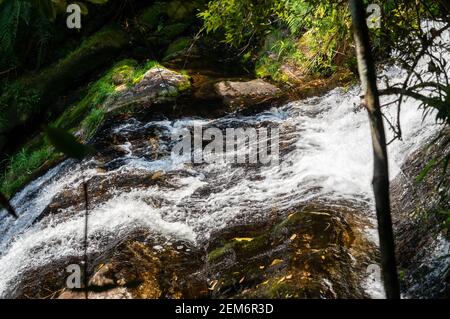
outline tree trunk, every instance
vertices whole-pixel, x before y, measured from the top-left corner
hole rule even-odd
[[[358,67],[364,94],[364,103],[369,115],[372,139],[374,158],[374,166],[373,187],[374,191],[380,243],[382,274],[387,299],[396,299],[400,298],[399,286],[396,265],[394,240],[390,210],[389,185],[388,163],[385,134],[380,105],[377,83],[376,72],[370,46],[369,31],[366,22],[366,17],[363,2],[360,0],[350,0],[349,3],[353,21],[353,27],[358,63]]]

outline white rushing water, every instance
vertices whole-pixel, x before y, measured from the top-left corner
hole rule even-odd
[[[174,131],[200,124],[211,127],[276,125],[280,130],[280,142],[289,146],[281,157],[280,165],[252,167],[219,164],[191,165],[176,162],[168,155],[155,161],[138,154],[130,142],[124,143],[125,156],[112,162],[120,162],[115,169],[98,172],[93,161],[77,164],[70,161],[64,162],[30,184],[13,198],[13,203],[21,217],[16,221],[2,213],[0,223],[0,296],[4,296],[24,271],[42,266],[67,256],[80,256],[83,252],[84,213],[74,208],[63,209],[59,215],[46,217],[44,222],[34,222],[57,194],[64,192],[79,192],[84,175],[87,181],[97,175],[107,180],[125,174],[135,176],[163,170],[172,188],[157,184],[144,189],[121,190],[117,185],[111,185],[109,199],[91,208],[89,219],[89,251],[102,251],[109,238],[119,238],[138,228],[145,228],[163,236],[168,241],[175,239],[195,243],[208,237],[211,232],[238,221],[249,221],[266,217],[274,208],[283,211],[320,198],[353,201],[373,212],[371,183],[372,173],[372,152],[369,126],[366,112],[357,107],[360,103],[359,86],[348,90],[336,89],[324,96],[291,103],[254,116],[231,116],[215,120],[189,119],[143,123],[133,120],[116,127],[113,132],[125,136],[151,126],[156,127],[167,137]],[[426,143],[438,129],[431,115],[424,122],[416,101],[407,100],[402,109],[403,141],[397,141],[389,146],[390,172],[393,179],[398,173],[406,157]],[[389,77],[402,79],[403,73],[392,67]],[[170,149],[170,143],[161,142],[161,149]],[[395,110],[393,106],[387,113],[394,116]],[[376,297],[379,287],[371,287]],[[366,234],[373,234],[373,230],[368,230]]]
[[[131,151],[126,155],[127,163],[112,172],[98,173],[96,169],[85,170],[86,179],[96,175],[140,174],[146,171],[184,171],[188,173],[173,177],[177,188],[170,190],[157,186],[117,194],[111,199],[93,208],[89,217],[90,250],[101,249],[104,238],[117,238],[138,227],[146,227],[170,238],[177,238],[194,242],[238,219],[264,218],[264,214],[271,208],[286,209],[316,198],[346,199],[371,204],[372,149],[366,112],[356,111],[354,105],[360,102],[356,88],[347,93],[337,89],[323,97],[294,103],[251,118],[240,118],[243,122],[261,120],[275,122],[280,125],[281,139],[293,139],[293,149],[283,156],[279,166],[269,167],[265,166],[248,170],[240,166],[204,165],[197,168],[174,163],[170,157],[154,162],[141,158],[133,157]],[[1,246],[3,250],[0,259],[0,292],[5,291],[15,277],[27,269],[38,267],[62,257],[82,254],[82,245],[84,218],[82,212],[74,212],[72,216],[65,219],[33,224],[34,220],[58,192],[79,190],[83,173],[78,165],[65,162],[32,183],[15,197],[12,201],[21,216],[17,222],[3,216]],[[408,155],[427,141],[436,129],[432,119],[422,124],[422,115],[416,104],[410,101],[402,110],[404,142],[397,141],[389,147],[392,178],[398,173],[402,162]],[[192,125],[192,121],[186,119],[170,123],[164,122],[162,126],[171,129]],[[195,192],[205,187],[215,189],[206,197],[193,196]],[[148,202],[149,197],[164,200],[162,207],[155,206]],[[204,120],[205,125],[216,124]]]

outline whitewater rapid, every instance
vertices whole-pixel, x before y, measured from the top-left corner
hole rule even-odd
[[[368,218],[374,221],[374,214],[371,184],[373,169],[371,141],[367,113],[359,107],[361,102],[359,85],[348,89],[338,88],[323,96],[294,102],[251,116],[234,114],[218,119],[186,118],[145,122],[132,119],[113,127],[111,131],[127,140],[121,147],[126,154],[107,163],[109,170],[99,170],[96,157],[77,163],[68,159],[32,182],[11,200],[21,218],[15,220],[0,211],[0,297],[6,297],[25,271],[41,267],[68,256],[81,256],[83,252],[84,210],[73,207],[62,209],[58,214],[47,216],[37,221],[44,210],[58,194],[65,192],[80,192],[83,180],[89,181],[95,177],[109,181],[118,176],[135,176],[162,171],[170,187],[158,184],[142,189],[125,190],[110,184],[108,199],[91,207],[89,215],[89,252],[101,252],[110,240],[123,237],[137,229],[147,228],[163,241],[182,240],[195,244],[207,239],[211,233],[233,223],[253,221],[266,218],[273,210],[284,211],[315,200],[345,201],[366,208]],[[168,138],[175,132],[193,128],[193,124],[208,127],[260,127],[277,126],[280,131],[280,143],[283,144],[279,166],[258,165],[253,167],[221,163],[215,164],[191,165],[176,160],[170,154],[171,143]],[[432,114],[424,119],[418,102],[408,99],[401,110],[403,140],[392,143],[388,148],[391,180],[401,172],[401,167],[406,158],[429,141],[439,129]],[[145,154],[146,146],[135,146],[131,137],[150,128],[157,129],[160,135],[159,149],[166,155],[154,160]],[[390,79],[404,79],[404,72],[394,67],[387,72]],[[387,117],[396,117],[395,105],[384,109]],[[376,242],[378,237],[373,229],[367,229],[367,236]]]

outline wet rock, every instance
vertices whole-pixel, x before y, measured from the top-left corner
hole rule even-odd
[[[160,244],[154,239],[150,239],[148,231],[137,232],[115,245],[90,262],[95,266],[90,272],[89,287],[89,298],[270,298],[363,298],[367,296],[361,284],[365,273],[365,267],[372,261],[374,248],[359,232],[361,221],[355,220],[349,215],[330,210],[311,210],[306,209],[291,214],[279,220],[268,223],[237,226],[219,231],[207,242],[195,246],[187,242],[164,242]],[[85,298],[83,291],[71,291],[67,289],[58,289],[54,294],[60,298]]]
[[[361,286],[362,274],[368,255],[361,258],[359,264],[354,262],[352,257],[356,251],[372,250],[371,246],[339,213],[320,211],[305,211],[294,213],[273,226],[264,226],[258,229],[252,227],[242,228],[233,233],[234,238],[219,238],[208,253],[210,290],[213,297],[238,298],[362,298],[367,297]]]
[[[89,298],[133,298],[137,299],[180,298],[197,298],[206,297],[208,293],[206,281],[198,271],[202,266],[202,252],[188,243],[181,242],[159,245],[151,241],[143,240],[141,235],[135,234],[123,243],[116,246],[113,251],[109,251],[97,258],[97,266],[89,282]],[[63,299],[68,298],[85,298],[84,294],[79,291],[66,290],[58,297]]]
[[[429,163],[437,156],[450,153],[450,134],[445,135],[431,146],[428,146],[410,155],[402,167],[402,172],[391,184],[391,190],[392,202],[396,203],[392,209],[397,255],[402,292],[408,297],[417,298],[448,298],[450,294],[450,243],[448,229],[444,225],[446,215],[438,211],[449,211],[449,203],[441,200],[440,195],[444,192],[448,192],[448,184],[450,180],[447,169],[447,175],[443,174],[441,166],[432,167],[420,182],[417,179],[425,167]],[[441,191],[436,190],[436,186],[442,182]]]
[[[225,81],[215,84],[215,91],[222,99],[224,104],[228,105],[231,109],[238,109],[270,102],[279,97],[282,93],[280,89],[273,85],[261,79],[242,82],[236,81]]]
[[[87,299],[132,299],[130,294],[126,288],[120,287],[116,288],[103,292],[97,292],[89,291],[87,295]],[[57,299],[86,299],[86,292],[82,291],[65,290]]]
[[[110,243],[102,250],[88,257],[88,299],[157,298],[367,298],[363,284],[367,266],[376,260],[375,247],[361,232],[367,224],[353,210],[339,211],[331,206],[319,205],[300,209],[286,216],[263,222],[231,226],[212,234],[211,238],[195,245],[191,242],[162,238],[146,229],[138,229],[129,234]],[[82,264],[82,257],[69,257],[38,268],[31,269],[21,276],[17,287],[8,295],[20,298],[46,298],[81,299],[86,298],[84,288],[71,290],[65,286],[68,274],[65,270],[68,264]]]

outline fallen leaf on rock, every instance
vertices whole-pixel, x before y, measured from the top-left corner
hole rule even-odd
[[[249,242],[253,240],[255,238],[251,238],[245,237],[243,238],[234,238],[234,240],[240,242],[244,241]]]
[[[279,259],[274,259],[270,265],[270,266],[274,266],[279,264],[283,262],[283,260]]]
[[[218,280],[215,280],[211,282],[211,287],[207,288],[210,290],[214,290],[218,283]]]

